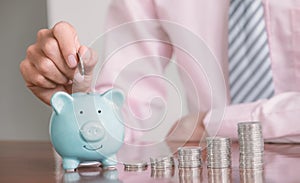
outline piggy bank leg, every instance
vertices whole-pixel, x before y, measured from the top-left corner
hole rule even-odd
[[[117,164],[116,155],[112,155],[112,156],[105,158],[107,159],[102,160],[102,162],[101,162],[103,167],[106,168],[111,167],[115,167]]]
[[[75,159],[65,158],[63,158],[63,166],[64,170],[68,171],[66,172],[71,172],[75,171],[75,170],[79,165],[80,161]]]

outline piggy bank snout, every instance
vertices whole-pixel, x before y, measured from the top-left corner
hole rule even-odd
[[[104,128],[99,121],[90,121],[92,122],[88,122],[83,125],[80,130],[80,133],[84,140],[88,142],[96,142],[102,140],[105,134],[105,130]]]

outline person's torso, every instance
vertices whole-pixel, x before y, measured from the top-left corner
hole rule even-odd
[[[300,22],[300,0],[287,0],[283,1],[273,0],[263,0],[266,25],[270,50],[270,55],[272,66],[272,71],[275,88],[275,94],[291,91],[300,91]],[[207,47],[216,58],[215,60],[220,65],[220,70],[216,69],[216,72],[221,70],[224,80],[226,86],[226,90],[221,92],[225,93],[228,98],[228,50],[228,20],[229,0],[224,1],[214,0],[203,0],[177,1],[175,3],[170,0],[161,1],[157,0],[155,2],[158,18],[172,22],[176,24],[182,29],[187,29],[186,33],[195,34],[199,39],[206,43]],[[193,55],[188,54],[180,48],[175,48],[175,53],[178,64],[185,69],[178,69],[187,88],[188,96],[190,102],[195,102],[195,95],[198,94],[205,111],[209,109],[212,97],[212,92],[210,80],[206,71],[195,66],[195,59],[193,60]],[[180,39],[184,42],[188,41],[193,42],[196,40],[190,40],[184,35],[170,29],[167,26],[163,28],[168,34],[171,41]],[[188,88],[193,85],[197,87],[197,93],[191,92]],[[184,74],[184,70],[189,74]]]

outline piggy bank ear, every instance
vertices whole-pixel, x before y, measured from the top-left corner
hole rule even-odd
[[[56,113],[57,114],[59,114],[62,110],[66,104],[72,102],[73,100],[72,96],[71,96],[65,92],[57,92],[51,97],[51,101],[50,102],[52,107]]]
[[[119,91],[121,90],[112,89],[110,90],[109,90],[102,94],[102,96],[110,100],[111,101],[112,101],[119,106],[123,106],[121,105],[123,104],[125,99],[124,96],[123,92]]]

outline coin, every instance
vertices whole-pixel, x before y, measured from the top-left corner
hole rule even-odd
[[[239,167],[243,169],[262,169],[263,167],[263,163],[264,143],[262,133],[262,127],[260,122],[240,122],[242,123],[238,123],[238,132],[239,148],[240,152]]]
[[[208,182],[211,183],[219,183],[217,182],[224,183],[231,183],[232,181],[232,172],[231,168],[208,168]]]
[[[173,177],[175,173],[175,169],[173,168],[159,169],[151,168],[151,177],[156,178],[169,178]]]
[[[169,178],[174,176],[175,168],[174,170],[175,164],[174,157],[172,156],[164,156],[160,157],[155,157],[157,158],[150,157],[151,171],[151,177],[156,178]]]
[[[207,167],[210,168],[227,168],[231,167],[231,142],[230,138],[218,137],[208,137],[206,138],[207,146]]]
[[[202,172],[202,168],[179,168],[178,174],[179,178],[179,182],[182,183],[189,183],[191,182],[196,183],[200,182],[199,183],[203,182]]]
[[[150,158],[151,168],[156,169],[162,169],[173,168],[175,164],[174,159],[172,156],[167,156],[165,157],[160,157],[154,158]]]
[[[241,169],[240,172],[240,182],[243,183],[253,183],[253,182],[257,183],[261,183],[265,182],[264,179],[263,170],[259,169]]]
[[[127,171],[142,171],[146,170],[148,165],[147,162],[133,162],[129,163],[124,163],[124,170]]]
[[[202,148],[198,146],[187,146],[185,147],[179,147],[178,150],[178,167],[181,168],[197,168],[202,166],[202,161],[201,156]]]
[[[86,74],[85,73],[84,63],[81,56],[80,55],[78,51],[77,53],[77,57],[79,62],[78,65],[78,69],[79,71],[82,76]]]

